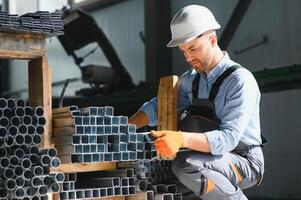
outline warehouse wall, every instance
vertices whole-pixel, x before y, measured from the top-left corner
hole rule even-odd
[[[252,2],[227,51],[233,59],[252,71],[291,65],[301,63],[301,42],[299,39],[299,34],[301,30],[301,25],[298,20],[301,1],[295,0],[290,1],[276,0],[274,1],[264,0]],[[266,165],[266,171],[263,184],[248,191],[248,197],[261,197],[282,199],[290,198],[301,199],[301,193],[300,187],[301,183],[301,177],[299,171],[301,163],[300,157],[301,155],[300,145],[301,137],[300,131],[301,95],[301,89],[296,90],[287,91],[262,94],[261,107],[261,118],[262,132],[269,138],[269,143],[264,149]],[[224,27],[229,17],[238,0],[229,0],[225,1],[213,0],[208,1],[190,0],[185,1],[179,0],[174,0],[172,3],[172,11],[173,15],[180,9],[186,5],[202,3],[207,6],[212,10],[220,24]],[[183,57],[176,48],[173,51],[173,65],[174,73],[179,74],[186,70],[189,66],[185,62]],[[263,35],[268,35],[270,42],[266,44],[240,54],[235,54],[234,52],[245,48],[262,40]],[[219,35],[223,30],[219,30]]]
[[[144,30],[144,3],[140,0],[131,0],[102,9],[91,13],[111,42],[122,62],[132,76],[135,83],[145,79],[145,75],[144,62],[145,58],[144,53],[144,45],[139,36],[139,32]],[[61,81],[70,78],[80,78],[81,76],[80,70],[74,63],[72,58],[67,55],[57,38],[47,39],[47,55],[49,63],[52,68],[53,73],[52,77],[54,82]],[[20,0],[16,0],[15,9],[10,12],[19,14],[38,10],[45,10],[53,12],[55,9],[59,9],[66,5],[67,1],[55,0],[57,1],[30,0],[30,3]],[[11,64],[10,90],[19,90],[27,87],[27,61],[12,61]],[[99,48],[95,53],[87,58],[84,64],[90,64],[92,63],[107,66],[109,65],[105,57]],[[74,95],[75,91],[90,86],[80,81],[70,83],[66,92],[67,95]],[[83,55],[95,47],[97,44],[91,44],[76,53],[79,55]],[[53,88],[53,95],[58,97],[62,86]],[[22,96],[27,96],[27,92],[23,92]]]

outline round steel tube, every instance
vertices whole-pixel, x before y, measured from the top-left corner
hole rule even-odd
[[[42,182],[40,178],[38,177],[33,177],[31,181],[32,186],[36,188],[42,185]]]
[[[39,155],[48,155],[49,157],[53,157],[52,158],[57,156],[57,150],[54,148],[42,148],[44,149],[39,149]]]
[[[33,171],[34,176],[42,176],[43,174],[43,168],[40,166],[36,166],[32,168],[32,173]]]
[[[29,125],[27,126],[28,132],[28,134],[33,135],[35,133],[36,129],[34,125]]]
[[[15,144],[18,145],[24,145],[25,141],[25,139],[24,135],[16,135],[15,140]]]
[[[28,115],[24,115],[26,116],[22,117],[22,120],[23,124],[28,125],[32,124],[32,117]]]
[[[10,163],[9,159],[5,157],[2,157],[0,163],[1,168],[5,169],[9,167]]]
[[[31,145],[33,141],[32,140],[32,136],[30,135],[25,135],[24,138],[25,139],[24,142],[25,145]]]
[[[44,132],[44,126],[39,125],[37,126],[36,127],[36,132],[38,135],[42,135]]]
[[[46,120],[45,117],[41,116],[43,117],[39,117],[38,120],[38,124],[43,126],[44,125],[46,124]]]
[[[14,173],[17,177],[22,176],[23,172],[23,168],[20,166],[16,166],[14,169]]]
[[[29,153],[32,154],[38,155],[39,151],[39,148],[35,146],[31,146],[30,148],[29,146]]]
[[[38,188],[38,192],[40,196],[43,196],[47,194],[47,190],[48,191],[46,186],[41,186]]]
[[[31,154],[29,157],[29,158],[32,163],[32,165],[35,165],[40,163],[40,159],[39,156],[38,156],[35,154]]]
[[[41,196],[40,199],[43,200],[48,200],[48,198],[49,200],[48,195],[43,195],[45,196]]]
[[[17,107],[12,110],[12,114],[19,117],[24,117],[25,115],[25,109],[22,107]]]
[[[34,146],[35,145],[37,145],[41,143],[41,139],[42,140],[40,135],[36,135],[36,134],[32,136]]]
[[[21,123],[21,119],[19,117],[15,116],[14,116],[10,119],[10,123],[15,126],[19,126]]]
[[[28,106],[27,106],[23,109],[25,109],[25,114],[31,116],[33,116],[34,113],[32,107]]]
[[[36,192],[36,189],[33,187],[28,187],[24,190],[26,191],[26,195],[30,197],[34,196]]]
[[[2,127],[6,127],[6,129],[9,125],[9,119],[6,117],[1,117],[0,120],[0,124]]]
[[[1,147],[3,148],[0,148],[0,158],[6,157],[8,153],[6,148],[5,147]]]
[[[25,195],[25,190],[24,189],[19,187],[20,188],[16,188],[16,190],[14,192],[14,196],[17,198],[23,198]]]
[[[26,107],[27,103],[26,100],[19,98],[17,99],[16,100],[16,105],[19,107]]]
[[[4,98],[0,98],[0,108],[4,108],[7,107],[7,100]]]
[[[52,183],[50,187],[50,191],[53,193],[55,193],[59,192],[60,188],[60,185],[57,183]]]
[[[15,179],[16,181],[16,186],[19,187],[23,187],[25,185],[25,181],[23,177],[20,176]]]
[[[20,161],[18,157],[16,156],[10,156],[9,159],[10,165],[13,167],[15,167],[19,165],[20,163]]]
[[[8,129],[8,134],[12,136],[16,136],[18,133],[18,127],[13,125],[14,126],[10,126]]]
[[[52,158],[51,163],[50,167],[51,166],[53,168],[58,168],[61,164],[60,158],[59,160],[56,156],[55,158]]]
[[[8,197],[8,193],[7,189],[3,188],[0,188],[0,198],[5,199]]]
[[[51,161],[50,157],[47,155],[42,155],[41,158],[41,164],[44,166],[49,166]]]
[[[7,100],[7,107],[11,108],[11,109],[16,107],[16,103],[15,99],[11,98],[10,98],[8,99]]]
[[[43,107],[39,106],[38,106],[34,108],[34,115],[38,116],[39,117],[43,116],[44,115],[44,111]]]
[[[25,153],[23,149],[19,148],[18,148],[13,151],[13,155],[17,156],[19,159],[23,158],[25,155]]]
[[[27,131],[27,126],[24,124],[20,124],[18,127],[19,133],[22,134],[26,134],[28,130]]]
[[[28,158],[24,158],[21,162],[21,166],[25,169],[29,169],[32,165],[32,163],[30,159]]]
[[[2,138],[6,137],[7,133],[8,135],[8,130],[4,127],[0,127],[0,137]]]
[[[23,175],[26,180],[31,180],[33,176],[33,174],[31,170],[27,169],[25,171],[24,169]]]
[[[14,177],[14,170],[11,168],[6,168],[4,171],[4,176],[6,179],[10,179]]]
[[[7,107],[3,109],[2,110],[2,116],[9,117],[7,118],[11,117],[12,113],[11,109]]]
[[[14,137],[12,136],[7,136],[4,141],[7,147],[10,147],[14,145],[15,141]]]
[[[36,195],[32,197],[31,200],[41,200],[41,196],[37,195]]]
[[[6,189],[10,191],[15,189],[16,187],[16,183],[14,179],[8,179],[5,181],[5,185]]]

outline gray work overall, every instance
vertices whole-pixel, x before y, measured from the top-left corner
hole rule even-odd
[[[262,150],[259,145],[249,146],[239,142],[238,146],[231,152],[228,152],[222,155],[215,155],[194,151],[182,151],[178,153],[172,164],[172,168],[173,172],[183,185],[184,185],[196,195],[204,200],[238,200],[247,199],[241,190],[248,188],[260,182],[263,175],[264,167],[264,162]],[[203,132],[218,129],[220,121],[216,115],[213,102],[220,86],[225,78],[238,68],[240,66],[232,66],[225,71],[216,81],[212,86],[208,100],[202,99],[197,99],[199,80],[199,73],[194,80],[192,85],[193,99],[193,105],[181,113],[179,124],[179,130],[191,132]],[[207,193],[206,194],[208,179],[216,185],[213,190]]]

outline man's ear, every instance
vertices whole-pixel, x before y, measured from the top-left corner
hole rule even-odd
[[[217,36],[214,34],[212,34],[209,38],[210,42],[213,48],[214,47],[217,45]]]

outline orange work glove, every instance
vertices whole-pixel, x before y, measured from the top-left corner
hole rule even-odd
[[[157,151],[162,155],[168,157],[173,157],[183,145],[184,142],[183,135],[181,132],[173,131],[151,131],[151,135],[157,138],[154,143],[155,146]]]

